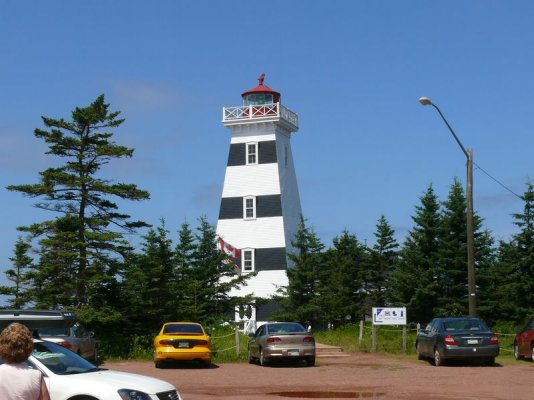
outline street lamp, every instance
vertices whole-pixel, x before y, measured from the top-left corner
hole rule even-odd
[[[467,158],[467,208],[466,212],[467,240],[467,253],[468,275],[468,293],[469,315],[472,316],[476,316],[476,289],[475,278],[474,255],[474,236],[473,213],[473,153],[471,149],[465,149],[439,108],[427,97],[420,97],[419,102],[423,105],[431,105],[436,109],[443,120],[456,141]]]

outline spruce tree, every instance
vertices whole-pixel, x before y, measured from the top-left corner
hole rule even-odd
[[[88,283],[80,281],[82,277],[78,275],[78,219],[75,215],[67,214],[53,220],[21,228],[31,233],[38,238],[38,260],[32,275],[31,285],[33,289],[32,299],[37,308],[69,308],[77,306],[76,295],[79,287]]]
[[[116,273],[118,266],[117,262],[127,255],[130,247],[123,237],[123,231],[129,232],[147,225],[140,221],[131,221],[129,215],[120,212],[114,198],[137,201],[150,198],[148,192],[138,189],[135,184],[118,183],[98,176],[102,168],[115,159],[132,157],[133,149],[118,145],[112,139],[112,130],[118,128],[125,120],[118,118],[121,112],[110,112],[102,94],[87,107],[77,108],[73,111],[71,121],[41,117],[46,129],[35,129],[35,136],[45,141],[49,147],[48,154],[64,161],[62,165],[52,167],[40,172],[40,181],[36,184],[10,185],[6,189],[20,192],[27,196],[40,199],[35,207],[74,219],[76,236],[72,241],[75,252],[75,273],[77,277],[76,291],[70,303],[80,307],[91,304],[90,286],[105,282]],[[50,220],[31,226],[29,230],[36,236],[52,224]],[[47,268],[48,261],[44,259],[39,264],[39,268]]]
[[[364,245],[358,242],[356,236],[344,230],[341,235],[333,239],[333,247],[325,253],[323,267],[318,271],[319,281],[319,300],[323,314],[330,326],[337,326],[349,322],[353,322],[365,315],[363,286],[362,281],[362,270],[366,255]]]
[[[0,294],[8,296],[7,302],[9,307],[17,309],[23,308],[29,301],[31,289],[29,289],[29,284],[31,275],[31,271],[33,267],[33,258],[28,254],[31,249],[31,243],[19,236],[15,244],[13,252],[13,256],[8,259],[13,263],[11,268],[7,269],[5,272],[7,279],[13,284],[10,286],[0,286]]]
[[[420,205],[415,207],[415,214],[412,218],[414,226],[407,236],[400,252],[400,259],[392,274],[391,284],[392,290],[392,304],[398,306],[406,306],[408,319],[410,321],[425,323],[431,320],[434,316],[434,309],[437,304],[439,285],[436,268],[439,260],[440,237],[441,227],[440,204],[431,184],[420,198]]]
[[[370,251],[369,263],[365,272],[368,275],[367,280],[367,291],[369,304],[379,307],[388,305],[390,303],[391,295],[389,288],[389,281],[391,272],[395,269],[398,256],[398,244],[394,236],[395,232],[391,227],[383,214],[379,219],[377,223],[375,232],[376,242]]]
[[[322,251],[324,247],[312,228],[306,226],[305,218],[301,216],[295,236],[292,242],[293,252],[287,255],[291,263],[287,271],[288,281],[288,286],[283,291],[283,295],[281,298],[282,310],[275,315],[282,319],[286,319],[299,321],[303,323],[311,324],[314,328],[324,319],[318,299],[319,294],[318,289],[320,272],[323,267],[323,255]]]
[[[191,254],[192,260],[191,265],[187,273],[188,279],[186,280],[188,289],[185,294],[189,303],[189,317],[194,320],[209,324],[233,319],[233,312],[238,304],[249,304],[253,302],[252,296],[244,296],[239,298],[230,295],[232,290],[246,285],[246,281],[252,277],[255,273],[239,273],[233,264],[228,262],[226,254],[217,249],[217,236],[214,228],[205,217],[200,217],[195,238],[195,248]]]
[[[164,321],[174,320],[174,305],[176,301],[174,266],[174,255],[172,243],[168,236],[169,232],[165,226],[165,221],[162,219],[159,227],[150,229],[148,233],[144,236],[140,254],[132,258],[132,264],[125,273],[123,284],[123,298],[127,300],[124,305],[124,314],[128,316],[126,323],[130,326],[130,332],[144,333],[149,325],[155,331]]]
[[[534,189],[534,184],[527,183],[527,189],[521,198],[524,202],[523,213],[513,213],[514,223],[521,231],[513,236],[509,242],[502,241],[499,247],[498,260],[494,274],[496,281],[497,314],[503,319],[511,320],[523,324],[526,320],[534,318]]]
[[[448,197],[443,203],[440,256],[437,274],[440,289],[438,293],[438,304],[435,312],[441,315],[456,316],[467,315],[467,246],[466,223],[466,198],[461,183],[456,179],[450,189]]]

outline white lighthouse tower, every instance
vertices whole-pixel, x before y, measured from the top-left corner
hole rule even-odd
[[[264,84],[265,73],[258,78],[258,85],[242,94],[243,105],[223,108],[223,124],[231,130],[230,147],[216,232],[226,246],[239,250],[240,257],[236,260],[242,274],[257,272],[256,276],[249,280],[247,285],[231,295],[239,296],[250,294],[267,299],[274,295],[279,287],[287,285],[288,281],[286,271],[290,266],[287,255],[291,251],[291,243],[297,230],[301,214],[301,207],[290,142],[291,134],[298,130],[298,116],[281,104],[281,95]],[[249,316],[243,317],[243,313],[236,312],[236,320],[266,321],[276,305],[268,302],[262,306],[249,308]]]

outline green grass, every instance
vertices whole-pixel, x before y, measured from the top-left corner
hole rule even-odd
[[[359,351],[370,352],[372,348],[371,323],[365,323],[364,326],[361,345],[359,345],[359,336],[360,328],[359,324],[349,324],[335,330],[314,333],[317,342],[340,347],[346,352],[355,352]],[[395,358],[414,359],[415,353],[416,326],[407,326],[406,352],[403,350],[402,331],[402,327],[388,326],[376,326],[376,351],[381,354],[394,356]],[[507,365],[516,362],[513,356],[513,343],[516,330],[516,327],[510,324],[501,323],[496,325],[491,329],[499,335],[500,351],[500,355],[497,360],[500,365]]]

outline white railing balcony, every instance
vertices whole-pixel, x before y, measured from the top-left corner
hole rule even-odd
[[[278,119],[289,124],[295,131],[298,129],[298,115],[279,103],[272,103],[274,104],[251,105],[246,106],[226,107],[223,108],[223,123],[227,124],[242,123],[269,120],[276,120]]]

